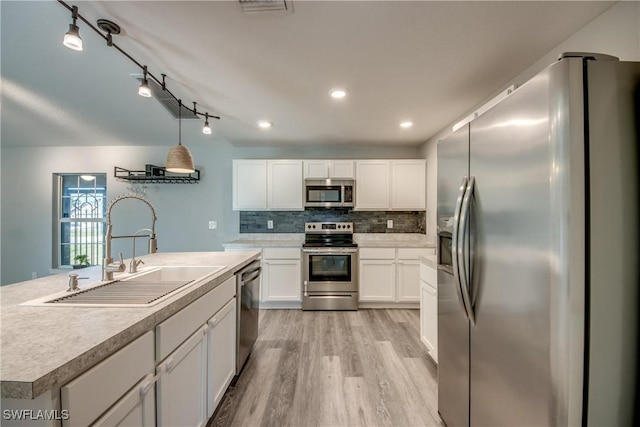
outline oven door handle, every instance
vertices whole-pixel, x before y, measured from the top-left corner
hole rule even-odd
[[[303,252],[307,253],[316,254],[330,254],[351,253],[356,253],[358,249],[356,248],[303,248]]]

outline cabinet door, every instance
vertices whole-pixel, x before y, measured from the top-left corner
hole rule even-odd
[[[262,297],[263,301],[301,301],[301,261],[292,259],[264,259],[263,264],[264,269],[262,278],[263,292]]]
[[[436,289],[432,287],[424,281],[421,281],[420,315],[421,321],[420,334],[421,332],[421,340],[427,348],[432,358],[437,362],[437,293]]]
[[[368,259],[361,259],[359,262],[360,285],[359,294],[359,301],[379,301],[390,302],[395,301],[395,262],[392,260]]]
[[[149,332],[137,339],[61,388],[61,408],[69,411],[70,418],[62,422],[62,426],[88,425],[92,423],[108,409],[122,399],[133,386],[153,371],[154,362],[153,333]],[[150,399],[153,405],[153,394]]]
[[[392,165],[391,194],[391,208],[395,210],[425,210],[426,206],[426,183],[425,179],[426,173],[426,164],[424,160],[393,160]]]
[[[420,265],[418,261],[403,260],[399,260],[397,264],[397,270],[398,274],[397,281],[397,302],[418,302],[420,297]]]
[[[324,179],[329,178],[329,161],[325,160],[303,160],[304,178],[315,179]]]
[[[361,160],[356,162],[356,198],[355,209],[360,210],[387,210],[390,206],[390,188],[389,161],[383,160]]]
[[[153,384],[153,375],[151,374],[135,386],[131,390],[92,425],[93,427],[103,426],[108,427],[112,426],[131,427],[155,427],[156,423],[155,418],[155,401],[154,397],[155,391]]]
[[[233,160],[233,210],[263,210],[267,209],[267,160]]]
[[[207,418],[211,417],[227,389],[233,378],[235,373],[236,328],[236,298],[233,298],[208,321],[207,342],[208,351],[207,356],[207,370],[208,374],[207,393]]]
[[[302,164],[302,160],[270,160],[268,163],[268,208],[272,210],[303,210],[303,187]]]
[[[157,383],[157,426],[204,426],[206,422],[207,389],[206,384],[207,369],[206,356],[206,334],[207,326],[199,329],[161,363],[156,367],[156,374],[162,373],[159,377]]]
[[[355,179],[354,160],[333,160],[329,162],[329,175],[331,178],[348,179]]]

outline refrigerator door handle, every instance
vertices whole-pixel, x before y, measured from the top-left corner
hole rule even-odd
[[[454,282],[461,307],[464,313],[465,318],[469,319],[467,307],[465,304],[462,288],[462,284],[460,276],[460,263],[458,246],[460,226],[459,228],[462,207],[465,194],[468,184],[468,177],[463,177],[460,187],[458,196],[454,212],[453,222],[452,245],[451,249],[453,270]]]
[[[475,315],[470,294],[470,277],[471,267],[469,264],[468,250],[469,238],[469,233],[468,226],[469,222],[471,201],[475,190],[475,177],[470,177],[467,184],[461,208],[459,223],[458,240],[456,248],[460,273],[459,272],[461,292],[467,311],[467,316],[473,326],[475,326]]]

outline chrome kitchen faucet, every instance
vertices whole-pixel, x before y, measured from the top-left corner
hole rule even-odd
[[[120,260],[118,264],[114,263],[111,254],[111,245],[112,239],[127,238],[133,239],[133,253],[130,272],[137,272],[137,266],[141,261],[137,262],[135,259],[135,239],[138,237],[149,237],[149,253],[157,253],[157,240],[155,232],[155,223],[157,219],[155,209],[149,201],[140,196],[130,194],[126,194],[118,197],[111,202],[108,208],[107,217],[107,228],[105,240],[105,255],[102,266],[102,280],[113,280],[113,272],[123,272],[127,269],[123,261],[122,253],[120,253]],[[132,235],[113,236],[112,231],[111,212],[115,204],[125,199],[136,199],[141,201],[148,205],[152,213],[152,224],[150,229],[141,229]],[[137,234],[142,231],[148,231],[151,233],[147,236],[141,236]]]

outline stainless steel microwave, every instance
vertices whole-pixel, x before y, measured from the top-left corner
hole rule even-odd
[[[354,207],[355,191],[355,180],[310,179],[305,180],[305,192],[304,197],[305,203],[305,207]]]

